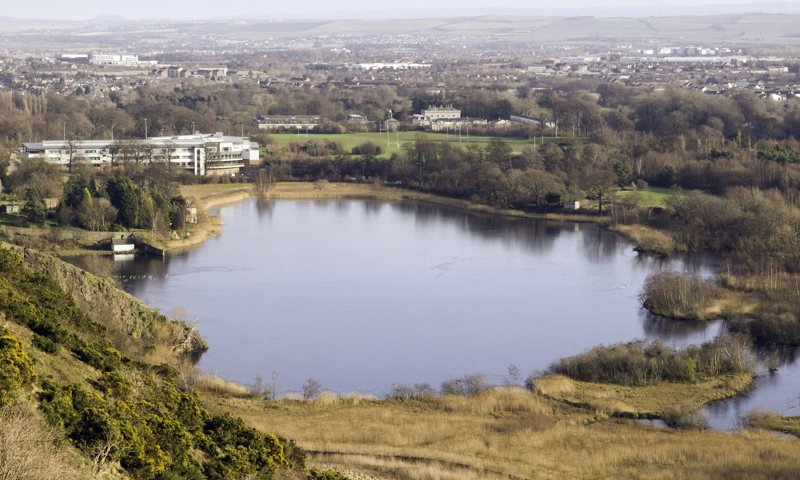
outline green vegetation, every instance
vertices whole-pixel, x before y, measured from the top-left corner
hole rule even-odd
[[[305,452],[290,441],[263,432],[278,432],[301,441],[318,463],[384,478],[614,478],[794,478],[800,476],[795,442],[773,438],[759,428],[796,432],[796,419],[751,414],[742,435],[654,429],[623,417],[663,417],[671,426],[705,427],[697,407],[743,391],[752,383],[752,353],[738,336],[680,350],[645,342],[594,348],[589,353],[557,362],[553,374],[529,380],[532,390],[491,388],[480,374],[445,381],[438,396],[429,385],[396,386],[389,399],[337,398],[308,384],[307,401],[272,401],[220,379],[198,377],[164,364],[146,364],[140,346],[174,363],[174,354],[154,337],[172,335],[149,315],[128,315],[128,307],[101,303],[102,290],[85,289],[81,309],[49,276],[25,270],[18,256],[0,249],[0,318],[11,325],[0,332],[0,404],[0,439],[5,452],[33,440],[7,435],[13,425],[35,425],[39,414],[93,474],[119,469],[131,478],[340,478],[343,474],[322,470],[304,471]],[[105,98],[8,94],[8,108],[0,111],[0,140],[52,138],[52,118],[63,118],[69,138],[102,138],[111,124],[120,138],[143,137],[143,125],[167,135],[204,131],[247,132],[267,149],[256,173],[270,182],[309,180],[308,198],[351,191],[327,182],[362,182],[378,190],[385,183],[448,197],[453,206],[475,203],[530,212],[559,211],[564,200],[580,200],[585,213],[635,240],[643,252],[713,251],[725,256],[731,271],[713,281],[667,273],[648,278],[642,300],[651,311],[676,319],[727,318],[729,328],[761,345],[800,344],[800,144],[794,136],[800,126],[800,102],[772,103],[744,90],[713,97],[697,91],[629,87],[592,78],[481,81],[447,86],[447,101],[467,115],[494,119],[525,112],[543,120],[537,125],[514,125],[505,130],[474,129],[469,135],[402,133],[348,133],[347,115],[354,112],[379,121],[390,110],[399,123],[444,99],[423,89],[382,85],[354,89],[336,86],[339,73],[329,69],[330,90],[222,83],[146,86]],[[31,224],[56,224],[95,230],[138,228],[158,234],[181,228],[186,204],[176,184],[212,181],[173,174],[165,164],[146,167],[132,158],[109,171],[87,172],[80,158],[71,162],[69,175],[41,160],[14,165],[2,158],[0,178]],[[269,134],[242,125],[257,114],[320,114],[326,134]],[[718,36],[713,19],[697,17],[689,27],[668,19],[651,19],[636,28],[677,32],[700,26]],[[611,32],[630,21],[622,19],[598,27],[594,19],[574,18],[560,22],[565,32]],[[539,34],[555,40],[553,25],[542,19]],[[60,230],[43,228],[39,234],[56,242]],[[464,20],[472,32],[484,31],[483,21]],[[457,65],[454,77],[473,67]],[[745,41],[757,34],[741,31]]]
[[[134,479],[197,478],[272,478],[278,470],[292,469],[299,475],[305,467],[305,453],[292,442],[246,427],[241,420],[227,415],[211,415],[202,405],[195,394],[181,389],[179,371],[165,364],[151,365],[123,355],[107,340],[105,327],[93,322],[51,278],[28,271],[15,253],[3,248],[0,252],[0,311],[6,320],[31,331],[34,342],[41,350],[34,359],[42,367],[37,382],[37,396],[40,407],[48,423],[60,431],[83,454],[95,473],[103,471],[112,463],[117,463]],[[20,341],[3,328],[0,332],[0,403],[5,404],[14,400],[15,393],[33,380],[33,367]],[[80,363],[88,367],[89,377],[57,381],[46,372],[64,372],[64,363]],[[71,360],[52,345],[61,346],[75,355]],[[59,355],[59,359],[51,364],[50,355]]]
[[[303,133],[299,134],[281,133],[272,134],[268,137],[275,142],[267,144],[267,149],[270,154],[281,150],[310,152],[316,148],[319,153],[323,152],[315,145],[324,145],[328,152],[343,152],[363,155],[367,153],[358,148],[365,144],[371,144],[380,148],[380,152],[371,152],[376,156],[386,159],[402,151],[402,145],[408,143],[414,143],[418,136],[435,143],[452,143],[465,148],[470,145],[486,147],[494,137],[489,136],[475,135],[468,136],[465,129],[461,134],[411,131],[403,131],[384,133],[376,132],[333,134]],[[540,139],[520,138],[509,137],[503,139],[512,149],[513,154],[520,155],[525,148],[540,144]],[[556,140],[551,137],[546,137],[544,142],[552,142]]]
[[[625,190],[617,193],[617,199],[620,201],[625,201],[632,200],[638,207],[653,208],[663,208],[668,206],[668,199],[672,197],[676,192],[672,189],[663,187],[648,187],[644,190]],[[678,194],[684,196],[690,192],[680,190]]]
[[[26,353],[22,344],[7,328],[0,326],[0,407],[5,405],[15,398],[17,389],[30,383],[33,378],[33,366],[30,359]]]

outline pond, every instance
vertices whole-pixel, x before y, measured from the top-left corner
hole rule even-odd
[[[269,383],[275,375],[278,391],[300,391],[310,377],[327,389],[342,393],[357,391],[384,395],[395,384],[428,383],[437,390],[444,380],[480,372],[493,384],[508,382],[511,364],[525,376],[545,369],[557,358],[579,354],[594,346],[647,338],[678,346],[711,340],[724,327],[721,321],[708,324],[676,323],[652,316],[641,308],[639,297],[646,276],[667,269],[712,276],[718,268],[711,256],[699,255],[662,260],[636,254],[629,243],[595,225],[478,215],[467,212],[414,202],[388,203],[369,201],[267,201],[252,199],[214,211],[223,220],[225,232],[195,249],[162,259],[143,257],[103,266],[87,266],[91,270],[103,269],[120,279],[124,289],[166,314],[178,312],[190,321],[194,319],[211,348],[199,361],[200,368],[249,385],[259,374]],[[741,408],[725,403],[711,410],[715,426],[726,426]],[[797,389],[780,384],[790,409],[797,407]],[[796,370],[797,363],[787,356],[777,375]]]

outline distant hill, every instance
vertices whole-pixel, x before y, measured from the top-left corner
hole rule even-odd
[[[75,17],[74,10],[71,15],[60,17],[57,10],[19,15],[9,14],[7,9],[6,16],[0,17],[0,25],[19,23],[31,24],[36,23],[49,24],[56,20],[61,22],[71,20],[88,23],[169,22],[185,22],[272,21],[291,22],[299,20],[349,20],[443,18],[498,16],[534,16],[565,17],[584,16],[605,18],[614,17],[636,18],[670,16],[691,16],[761,14],[800,14],[800,2],[739,3],[727,2],[684,5],[630,2],[625,4],[579,7],[569,0],[567,2],[546,4],[523,8],[498,6],[474,7],[453,7],[409,8],[399,4],[391,8],[343,9],[332,6],[330,10],[291,8],[284,5],[271,6],[260,11],[237,11],[235,7],[229,9],[230,13],[219,15],[210,9],[194,11],[189,17],[184,10],[179,16],[167,9],[155,14],[149,11],[146,16],[138,15],[131,18],[129,11],[124,14],[86,10],[87,18]]]
[[[482,45],[499,41],[509,44],[560,45],[565,43],[606,45],[647,44],[666,46],[689,45],[786,47],[800,45],[800,4],[772,3],[732,5],[724,4],[691,7],[692,15],[676,15],[689,7],[632,7],[627,10],[595,8],[580,10],[551,7],[537,11],[497,9],[480,16],[482,9],[385,10],[361,13],[360,18],[337,14],[340,18],[325,18],[325,13],[311,12],[304,15],[298,12],[293,20],[276,20],[277,14],[271,14],[272,20],[254,15],[245,20],[221,19],[197,21],[124,21],[118,17],[99,17],[94,20],[79,22],[60,22],[0,17],[0,23],[4,28],[0,36],[9,46],[17,43],[50,44],[55,48],[78,44],[84,49],[109,47],[111,41],[120,42],[127,38],[136,38],[138,42],[162,43],[186,35],[211,36],[218,39],[245,42],[267,41],[273,37],[302,37],[322,35],[366,35],[409,34],[421,36],[458,37],[466,44]],[[42,37],[40,33],[43,29],[60,35]],[[124,26],[123,30],[113,30],[113,39],[106,34],[118,25]],[[771,10],[795,13],[745,13],[749,11],[766,12]],[[412,18],[415,13],[428,16]]]

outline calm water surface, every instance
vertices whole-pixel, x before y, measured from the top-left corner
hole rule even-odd
[[[385,203],[362,201],[291,201],[267,202],[254,199],[219,209],[225,232],[193,250],[163,260],[142,257],[102,268],[113,269],[127,291],[168,315],[177,308],[185,310],[187,320],[199,319],[198,329],[212,348],[200,359],[200,368],[248,384],[259,374],[268,380],[277,372],[279,391],[298,390],[311,377],[325,388],[340,392],[363,391],[383,395],[396,383],[429,383],[437,389],[443,380],[480,372],[497,385],[507,379],[508,365],[515,365],[525,375],[547,368],[555,359],[580,353],[596,345],[623,342],[639,338],[658,339],[674,346],[711,340],[721,329],[723,324],[679,324],[647,315],[638,299],[645,277],[664,268],[712,276],[717,266],[705,255],[665,261],[638,256],[627,242],[590,224],[559,223],[480,216],[419,203]],[[725,427],[735,412],[753,407],[745,398],[739,404],[723,403],[711,409],[714,425]],[[762,381],[768,390],[770,381],[784,391],[787,375],[798,375],[797,363],[788,359],[773,378]],[[797,410],[797,381],[791,401],[785,391],[784,407]]]

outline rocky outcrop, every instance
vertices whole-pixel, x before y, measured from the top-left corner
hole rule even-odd
[[[170,360],[166,357],[197,356],[208,349],[208,345],[200,336],[194,327],[182,321],[175,321],[170,319],[114,285],[110,280],[96,276],[46,253],[28,248],[4,245],[20,254],[27,268],[33,271],[45,273],[58,282],[64,290],[70,294],[81,309],[89,314],[93,321],[106,326],[109,337],[121,351],[136,358],[148,358],[152,360],[153,355],[158,354],[160,360]]]

